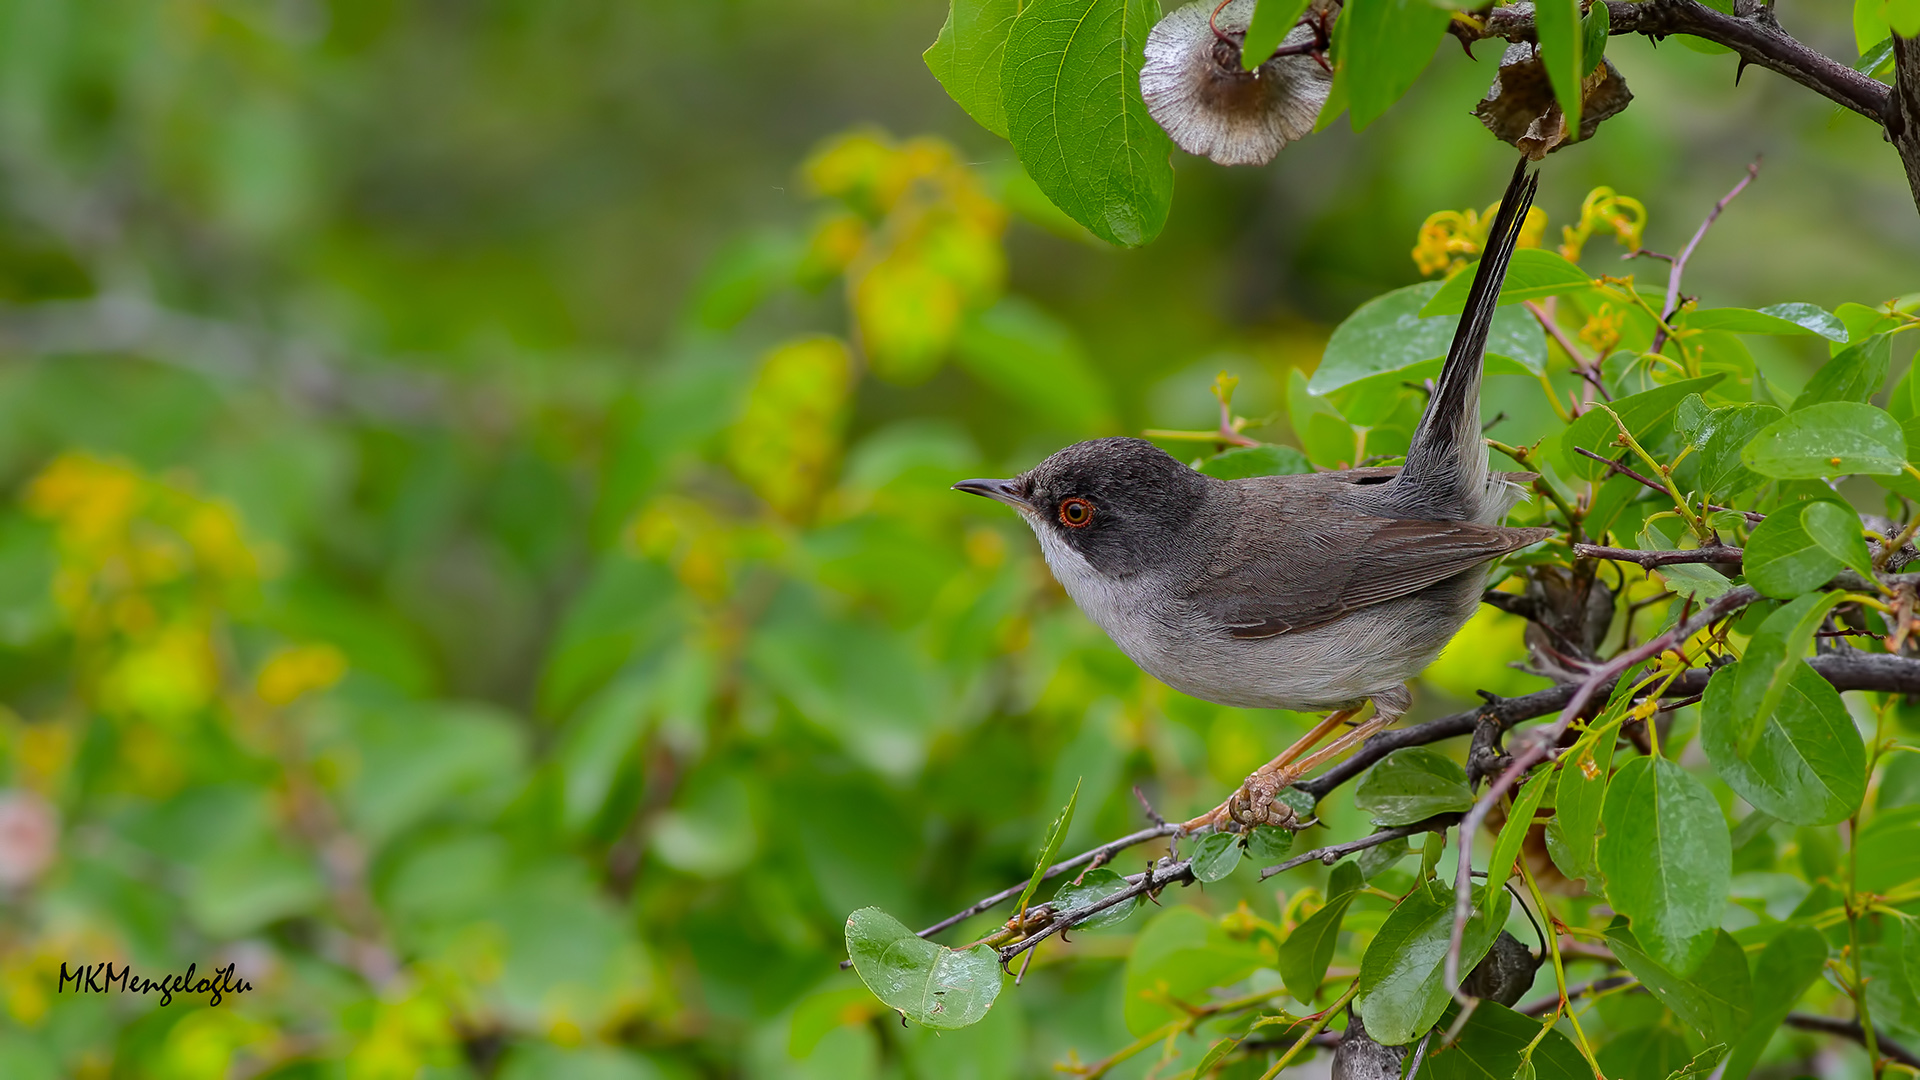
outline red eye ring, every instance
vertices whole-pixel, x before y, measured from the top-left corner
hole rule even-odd
[[[1084,498],[1073,497],[1062,501],[1059,508],[1059,521],[1070,528],[1083,528],[1090,524],[1093,516],[1094,506]]]

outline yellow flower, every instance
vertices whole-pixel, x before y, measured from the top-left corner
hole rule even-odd
[[[307,644],[280,649],[268,658],[257,673],[255,681],[256,694],[265,702],[276,707],[284,707],[309,694],[330,688],[343,678],[348,668],[345,656],[335,647],[325,644]]]
[[[131,467],[83,453],[66,453],[55,459],[28,485],[25,500],[29,512],[55,522],[63,542],[77,548],[92,548],[109,542],[121,535],[144,502],[143,478]]]
[[[1622,314],[1614,309],[1610,303],[1602,303],[1595,313],[1587,320],[1578,333],[1580,340],[1594,348],[1597,356],[1604,357],[1613,351],[1621,339]]]
[[[1559,248],[1560,254],[1572,261],[1578,260],[1588,239],[1597,231],[1612,233],[1620,245],[1631,251],[1639,251],[1647,220],[1646,208],[1639,200],[1617,194],[1609,187],[1601,186],[1591,190],[1583,202],[1580,221],[1574,226],[1562,227],[1563,242]]]

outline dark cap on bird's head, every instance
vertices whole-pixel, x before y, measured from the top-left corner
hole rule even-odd
[[[1018,509],[1038,533],[1044,529],[1081,553],[1095,567],[1109,573],[1127,573],[1153,563],[1169,539],[1185,533],[1201,510],[1212,481],[1143,439],[1114,437],[1080,442],[1056,452],[1024,474],[1010,479],[975,479],[953,484],[954,489],[994,499]]]

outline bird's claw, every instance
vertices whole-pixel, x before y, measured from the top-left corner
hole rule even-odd
[[[1245,783],[1230,796],[1223,808],[1227,819],[1245,828],[1264,825],[1291,829],[1297,819],[1293,807],[1277,800],[1280,789],[1285,786],[1277,773],[1257,771],[1248,777]]]

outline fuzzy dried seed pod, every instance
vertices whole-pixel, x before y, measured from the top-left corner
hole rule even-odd
[[[1215,0],[1204,0],[1174,10],[1149,32],[1140,84],[1149,113],[1181,149],[1223,165],[1257,165],[1269,162],[1285,144],[1309,134],[1331,90],[1331,76],[1312,55],[1276,56],[1252,71],[1242,70],[1239,44],[1254,11],[1254,0],[1232,0],[1214,16]],[[1283,46],[1300,46],[1315,40],[1312,28],[1297,25],[1284,40]]]
[[[1569,142],[1566,121],[1556,100],[1544,65],[1530,43],[1515,43],[1506,48],[1496,78],[1484,99],[1475,107],[1475,114],[1495,136],[1523,151],[1536,161]],[[1603,58],[1600,65],[1583,79],[1580,142],[1592,137],[1601,122],[1624,110],[1633,96],[1611,60]]]

